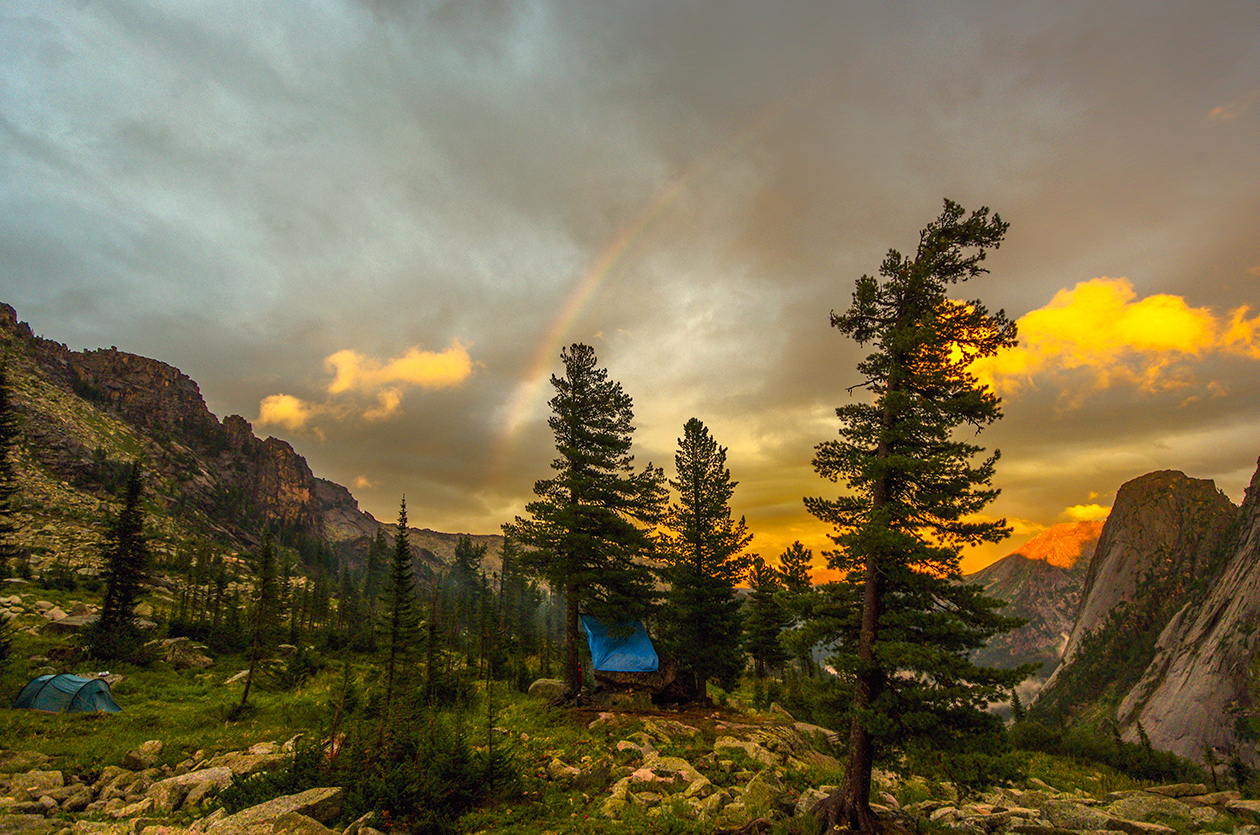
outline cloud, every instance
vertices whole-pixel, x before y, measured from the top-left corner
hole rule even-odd
[[[1036,385],[1036,378],[1073,370],[1085,374],[1095,390],[1131,384],[1149,392],[1187,387],[1194,381],[1181,362],[1213,352],[1226,352],[1260,359],[1260,316],[1248,319],[1249,307],[1235,309],[1226,323],[1206,308],[1192,307],[1181,296],[1158,294],[1139,299],[1128,278],[1099,277],[1057,292],[1048,305],[1030,312],[1017,320],[1020,343],[1016,347],[977,361],[970,366],[981,382],[1006,395]]]
[[[318,411],[318,407],[313,406],[294,396],[282,393],[267,396],[260,402],[258,423],[262,426],[268,425],[281,426],[292,432],[303,432],[310,420]]]
[[[467,349],[456,340],[443,352],[422,351],[414,346],[401,356],[382,362],[350,350],[341,350],[326,358],[325,367],[334,372],[334,379],[326,389],[331,395],[350,391],[377,393],[391,390],[399,395],[402,386],[414,386],[424,388],[443,388],[460,384],[473,373],[473,363]]]
[[[1260,103],[1260,88],[1255,88],[1224,104],[1213,108],[1208,115],[1208,120],[1215,122],[1227,122],[1234,121],[1247,110]]]
[[[1109,516],[1111,509],[1094,503],[1083,505],[1077,505],[1065,508],[1062,515],[1075,522],[1104,520]]]
[[[355,476],[351,483],[355,489],[368,489],[374,487],[375,483],[364,475]]]
[[[313,403],[285,393],[266,396],[260,403],[259,424],[281,426],[292,432],[307,431],[313,418],[323,416],[343,420],[355,414],[367,422],[380,422],[396,416],[400,411],[405,389],[411,387],[433,389],[457,386],[473,373],[476,365],[463,345],[455,340],[448,349],[440,353],[411,348],[401,356],[382,362],[349,349],[336,352],[325,359],[325,368],[335,375],[325,389],[331,398],[323,403]],[[359,395],[375,402],[371,405],[337,402],[353,395]]]

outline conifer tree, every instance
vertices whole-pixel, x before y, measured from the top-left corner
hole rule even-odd
[[[780,573],[758,555],[752,561],[748,576],[751,593],[748,600],[745,627],[744,649],[753,657],[757,679],[764,678],[767,668],[779,668],[788,658],[780,642],[780,635],[790,619],[775,595],[782,589]]]
[[[121,512],[108,525],[104,545],[104,569],[105,591],[99,619],[89,636],[89,645],[92,656],[102,660],[123,659],[136,656],[139,636],[135,621],[134,608],[148,571],[149,551],[144,531],[144,518],[141,503],[143,485],[139,460],[130,466]]]
[[[245,678],[241,700],[233,711],[233,719],[238,717],[245,711],[257,666],[279,625],[279,588],[274,547],[270,533],[266,533],[258,554],[256,580],[254,586],[254,610],[250,638],[250,659]]]
[[[547,422],[555,437],[558,456],[551,464],[556,476],[535,483],[536,500],[525,506],[530,519],[518,517],[503,530],[529,549],[521,554],[521,564],[565,594],[565,656],[564,677],[570,696],[579,690],[579,610],[616,619],[646,615],[656,596],[651,571],[642,560],[652,554],[648,525],[657,522],[664,499],[663,473],[650,465],[635,474],[630,449],[634,430],[632,400],[604,369],[597,367],[594,349],[579,342],[561,352],[566,376],[550,378],[556,393],[549,404],[553,413]]]
[[[388,645],[388,657],[385,688],[385,705],[387,715],[394,696],[397,671],[405,662],[413,650],[418,623],[416,613],[414,579],[405,496],[401,500],[395,541],[386,590],[385,613],[389,626]]]
[[[14,518],[14,501],[19,488],[13,463],[20,434],[19,420],[13,405],[6,364],[0,364],[0,579],[8,576],[9,571],[17,565],[19,554],[14,538],[17,528]]]
[[[799,541],[795,541],[780,556],[780,574],[784,590],[792,594],[802,594],[809,591],[812,587],[812,551],[802,545]]]
[[[877,278],[864,275],[857,282],[850,309],[831,317],[832,326],[875,351],[857,366],[862,380],[849,390],[866,392],[869,400],[839,407],[840,439],[818,444],[813,464],[819,474],[848,488],[838,499],[806,498],[808,511],[835,527],[829,565],[845,574],[831,589],[837,602],[855,606],[830,638],[840,647],[832,662],[853,685],[848,765],[844,785],[818,807],[822,832],[836,826],[869,833],[878,827],[869,800],[874,758],[902,740],[962,747],[971,734],[993,729],[996,719],[980,710],[989,700],[1000,701],[1029,670],[998,670],[975,666],[968,657],[992,635],[1019,624],[996,613],[1001,604],[960,581],[959,555],[962,545],[999,541],[1010,533],[1003,520],[987,521],[977,515],[999,492],[990,485],[997,454],[975,461],[983,451],[966,438],[1000,418],[999,398],[969,371],[969,363],[1015,344],[1015,327],[1001,311],[992,315],[980,301],[959,302],[949,298],[950,287],[986,272],[981,266],[988,249],[998,247],[1008,226],[984,207],[967,217],[959,205],[947,200],[940,217],[923,230],[913,259],[890,249]]]
[[[714,677],[727,688],[732,686],[745,665],[741,641],[740,602],[734,591],[749,566],[751,557],[743,553],[752,538],[743,519],[733,520],[730,504],[735,485],[726,464],[726,449],[718,445],[702,422],[693,416],[685,425],[675,458],[677,477],[669,482],[680,496],[666,513],[658,543],[658,557],[666,564],[660,574],[669,584],[665,604],[660,613],[663,646],[683,670],[694,673],[697,693],[704,698],[706,681]]]

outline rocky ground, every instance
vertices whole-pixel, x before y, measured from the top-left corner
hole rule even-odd
[[[802,789],[803,778],[841,774],[833,753],[837,735],[823,728],[794,721],[780,709],[770,720],[711,710],[648,715],[609,711],[580,714],[582,723],[611,744],[578,757],[537,744],[524,744],[535,779],[584,799],[585,808],[603,818],[678,816],[700,821],[716,830],[738,828],[758,819],[773,820],[804,816],[834,787],[811,782]],[[292,832],[302,835],[376,835],[371,814],[343,827],[335,825],[341,813],[342,791],[334,787],[315,788],[228,815],[211,802],[219,791],[243,776],[283,766],[297,738],[282,743],[262,742],[247,749],[216,754],[199,751],[177,764],[163,763],[163,743],[155,739],[126,754],[122,761],[88,777],[62,771],[48,756],[32,751],[0,750],[0,835],[268,835]],[[1020,786],[995,789],[965,802],[936,799],[900,805],[898,778],[885,772],[879,776],[878,813],[912,831],[951,830],[979,835],[1095,835],[1104,831],[1143,835],[1208,832],[1260,835],[1260,802],[1243,800],[1237,792],[1209,792],[1205,785],[1181,784],[1095,796],[1059,790],[1035,778]]]

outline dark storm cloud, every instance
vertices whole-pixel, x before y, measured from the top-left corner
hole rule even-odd
[[[84,4],[17,2],[0,19],[0,291],[39,332],[84,348],[110,344],[173,362],[200,382],[212,410],[239,413],[294,442],[319,474],[349,485],[372,512],[387,519],[404,491],[419,525],[488,532],[520,509],[553,455],[545,410],[560,345],[587,340],[636,401],[641,461],[669,465],[685,419],[701,417],[729,452],[738,494],[768,556],[799,535],[818,548],[822,530],[803,516],[799,496],[837,490],[809,473],[813,444],[831,437],[861,352],[828,326],[827,311],[846,308],[855,277],[875,271],[889,246],[908,252],[945,197],[998,210],[1013,227],[988,276],[963,290],[1017,317],[1048,304],[1056,292],[1100,276],[1127,277],[1139,299],[1168,292],[1224,321],[1241,304],[1260,309],[1256,139],[1260,129],[1260,17],[1253,3],[864,3],[410,2],[406,0],[191,4],[106,0]],[[1007,418],[988,441],[1005,449],[1000,512],[1040,525],[1058,521],[1067,506],[1105,501],[1121,481],[1162,466],[1218,478],[1236,499],[1254,461],[1255,359],[1212,352],[1182,358],[1183,388],[1158,391],[1046,373],[1006,399]],[[474,366],[460,384],[437,389],[397,382],[334,393],[327,358],[344,350],[379,368],[412,352],[438,354],[463,345]],[[279,394],[311,411],[301,429],[259,423],[260,403]]]

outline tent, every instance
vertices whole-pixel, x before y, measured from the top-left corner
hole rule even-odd
[[[100,678],[88,678],[67,674],[42,675],[28,682],[19,693],[13,705],[14,708],[24,708],[57,713],[100,712],[116,713],[123,710],[114,700],[108,683]]]
[[[581,615],[581,622],[586,633],[594,670],[613,672],[656,672],[659,668],[659,659],[642,623],[637,620],[626,620],[609,624],[589,615]]]

